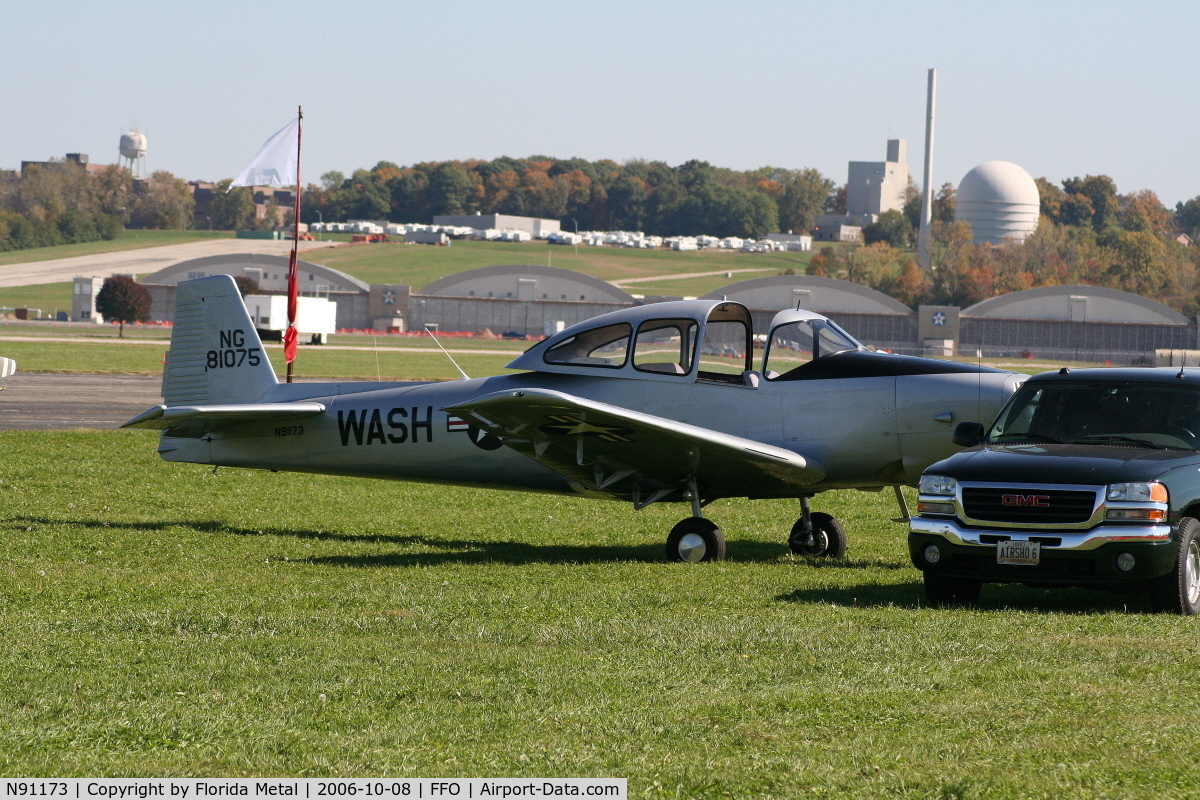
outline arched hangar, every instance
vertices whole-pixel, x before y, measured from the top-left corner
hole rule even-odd
[[[174,287],[181,281],[218,274],[249,278],[255,281],[263,292],[274,294],[286,292],[289,259],[285,256],[247,253],[204,257],[181,262],[155,272],[139,281],[150,289],[152,299],[151,318],[166,322],[173,318],[174,304]],[[382,291],[387,287],[374,287],[381,296],[376,304],[371,303],[373,287],[365,282],[336,269],[301,260],[297,262],[300,295],[326,297],[337,304],[337,328],[361,328],[370,326],[369,307],[383,302]]]
[[[545,266],[516,264],[491,266],[469,270],[439,279],[423,287],[416,293],[423,295],[567,302],[610,303],[633,305],[638,303],[631,295],[610,283],[575,271]]]
[[[1082,285],[1061,285],[1039,287],[991,298],[964,309],[961,313],[963,317],[981,318],[1153,324],[1188,324],[1189,320],[1181,314],[1162,304],[1124,291],[1101,287]]]
[[[738,302],[750,308],[779,310],[800,308],[821,313],[832,312],[911,315],[913,311],[896,300],[874,289],[834,278],[804,275],[781,275],[739,281],[708,293],[700,299],[719,299],[723,296],[728,300]]]

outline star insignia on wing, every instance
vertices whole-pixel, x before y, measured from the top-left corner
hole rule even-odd
[[[546,418],[552,422],[539,427],[542,432],[553,435],[570,436],[592,436],[606,441],[621,442],[633,441],[627,436],[633,431],[619,426],[599,425],[589,423],[580,418],[566,415],[554,415]]]

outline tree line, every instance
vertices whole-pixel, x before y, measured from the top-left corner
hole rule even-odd
[[[85,242],[117,238],[124,228],[193,228],[194,203],[191,190],[186,182],[165,171],[155,172],[149,180],[135,182],[127,169],[112,165],[91,173],[82,166],[68,161],[29,165],[22,173],[0,171],[0,251]]]
[[[402,167],[387,161],[351,173],[327,172],[318,185],[308,185],[302,208],[302,220],[387,219],[404,222],[431,222],[436,215],[503,214],[561,220],[565,229],[642,231],[654,235],[700,235],[755,237],[782,230],[808,232],[831,201],[835,184],[816,170],[767,167],[741,172],[694,160],[672,167],[663,162],[634,160],[623,163],[532,156],[528,158],[431,162]]]

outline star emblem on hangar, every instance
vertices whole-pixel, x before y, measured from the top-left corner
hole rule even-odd
[[[932,322],[934,326],[944,326],[947,321],[947,315],[941,311],[937,311],[932,316]]]
[[[383,303],[386,305],[395,305],[397,295],[394,290],[389,289],[383,292],[382,297]]]

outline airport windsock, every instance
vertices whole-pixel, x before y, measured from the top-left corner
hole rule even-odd
[[[247,167],[239,174],[230,187],[257,186],[285,187],[298,185],[299,155],[296,144],[299,134],[300,119],[296,118],[267,140]]]

